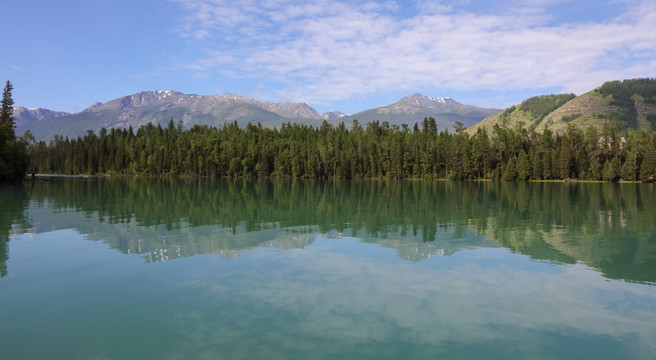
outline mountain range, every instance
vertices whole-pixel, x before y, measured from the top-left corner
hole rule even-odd
[[[250,123],[259,123],[267,127],[279,127],[284,123],[290,122],[318,126],[324,121],[334,124],[345,122],[349,127],[355,118],[362,124],[379,120],[395,125],[420,123],[426,117],[434,117],[439,129],[451,129],[457,120],[466,126],[470,126],[501,110],[483,108],[462,104],[450,98],[434,98],[416,94],[408,96],[393,104],[349,115],[336,111],[319,114],[316,110],[304,103],[286,102],[277,103],[258,100],[234,94],[228,94],[207,96],[203,95],[186,94],[171,90],[141,92],[118,98],[105,103],[97,103],[78,113],[67,113],[38,108],[34,109],[15,108],[14,115],[16,126],[16,134],[20,136],[28,129],[37,140],[50,140],[56,135],[72,137],[83,136],[90,130],[97,132],[102,128],[110,129],[117,128],[123,129],[131,126],[135,129],[150,122],[165,125],[172,119],[177,124],[180,120],[187,129],[197,125],[221,126],[224,124],[236,122],[241,128]]]
[[[20,136],[29,129],[36,139],[47,141],[57,135],[72,137],[83,136],[90,130],[97,132],[102,128],[110,129],[115,128],[123,129],[132,126],[135,130],[141,126],[150,123],[165,125],[172,119],[177,124],[180,120],[186,129],[199,125],[219,126],[235,122],[242,128],[248,123],[259,124],[266,127],[278,127],[287,122],[316,126],[320,126],[324,120],[334,125],[344,122],[349,127],[356,118],[362,126],[375,121],[387,122],[391,125],[413,125],[428,117],[434,117],[440,130],[447,129],[452,130],[455,122],[462,122],[470,136],[483,127],[490,132],[497,124],[513,128],[520,126],[530,131],[542,131],[546,129],[556,133],[564,133],[569,125],[584,129],[590,126],[601,128],[609,121],[618,120],[622,129],[642,129],[656,132],[656,79],[645,78],[606,82],[599,87],[579,96],[572,94],[544,95],[530,98],[505,110],[484,108],[462,104],[449,97],[429,97],[419,94],[408,95],[393,104],[363,111],[350,115],[337,111],[320,114],[306,103],[261,101],[235,94],[214,95],[210,96],[188,94],[167,90],[141,92],[115,99],[105,103],[97,103],[78,113],[70,113],[41,109],[14,108],[16,134]]]

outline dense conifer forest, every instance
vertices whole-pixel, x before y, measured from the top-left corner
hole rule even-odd
[[[656,133],[634,129],[639,103],[656,104],[656,79],[632,79],[606,83],[596,91],[611,100],[618,110],[599,126],[591,126],[584,130],[570,124],[564,133],[556,134],[548,129],[542,132],[527,130],[522,123],[510,126],[508,121],[494,125],[491,131],[481,127],[472,135],[466,133],[463,125],[457,122],[453,132],[439,130],[434,118],[426,118],[412,127],[376,121],[362,125],[355,119],[349,128],[342,122],[337,127],[325,121],[319,126],[285,123],[279,129],[250,124],[240,129],[236,122],[222,127],[196,126],[189,129],[171,119],[167,126],[149,124],[136,129],[101,129],[98,134],[89,130],[86,136],[72,139],[56,136],[50,143],[36,142],[27,132],[21,139],[14,137],[11,113],[11,83],[6,83],[0,127],[0,180],[22,176],[26,169],[32,173],[143,175],[162,176],[322,178],[453,179],[488,179],[512,181],[573,179],[603,181],[653,181],[656,173]],[[522,102],[521,107],[539,119],[574,97],[573,93],[535,97]],[[650,121],[656,121],[655,113],[642,114]],[[504,112],[512,112],[513,106]]]
[[[29,148],[32,172],[38,173],[208,176],[213,177],[366,178],[413,179],[495,179],[512,181],[573,179],[615,181],[620,179],[652,181],[656,168],[656,135],[642,130],[632,130],[624,134],[617,121],[607,122],[601,130],[591,127],[584,131],[572,126],[562,135],[547,131],[530,133],[519,126],[512,128],[497,124],[490,134],[482,129],[470,137],[459,123],[454,132],[438,131],[435,120],[428,117],[412,128],[375,122],[362,126],[356,120],[349,129],[343,122],[338,127],[325,122],[319,127],[286,123],[278,130],[250,124],[243,130],[236,123],[218,128],[199,125],[187,130],[172,120],[165,127],[148,124],[136,130],[102,129],[98,135],[90,130],[86,136],[74,139],[57,137],[48,144],[44,142],[32,143]]]

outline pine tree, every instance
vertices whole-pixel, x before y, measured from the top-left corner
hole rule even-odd
[[[8,80],[4,89],[0,113],[0,155],[4,156],[5,152],[6,142],[15,138],[14,129],[14,123],[12,115],[14,102],[11,96],[11,92],[13,88],[12,84]],[[3,157],[0,161],[4,160]]]
[[[652,135],[649,139],[645,151],[645,155],[641,165],[640,172],[640,180],[645,181],[650,181],[654,180],[654,176],[656,173],[656,135]]]
[[[607,160],[606,161],[603,168],[603,179],[610,182],[613,182],[617,181],[620,175],[619,166],[619,157],[614,157],[611,161]]]
[[[521,181],[525,181],[529,179],[530,175],[530,165],[529,161],[528,156],[522,149],[518,157],[516,166],[517,180]]]
[[[503,166],[502,180],[507,181],[515,181],[517,178],[517,172],[515,158],[511,157],[504,167]]]
[[[614,173],[611,164],[609,160],[606,160],[603,169],[603,179],[607,181],[613,181],[614,179]]]
[[[29,158],[27,154],[26,143],[16,139],[14,131],[15,127],[13,116],[13,108],[14,102],[11,94],[13,87],[11,83],[7,80],[3,93],[0,115],[0,181],[12,181],[21,179],[25,176],[29,163]]]

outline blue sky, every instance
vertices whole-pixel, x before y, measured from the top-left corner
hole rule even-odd
[[[78,112],[92,104],[147,90],[171,90],[204,95],[234,93],[267,101],[303,101],[321,112],[335,110],[351,113],[392,103],[404,96],[419,92],[427,96],[450,96],[463,103],[487,107],[506,108],[531,96],[563,92],[584,93],[610,80],[640,77],[656,77],[656,2],[652,0],[572,1],[565,0],[451,1],[323,1],[267,0],[263,1],[183,0],[5,0],[0,3],[0,39],[5,49],[0,57],[1,81],[11,80],[15,105]]]

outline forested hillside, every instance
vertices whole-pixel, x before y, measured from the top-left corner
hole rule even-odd
[[[529,132],[534,130],[540,126],[545,118],[554,111],[572,99],[577,97],[573,94],[554,94],[550,95],[544,95],[532,97],[525,100],[519,105],[510,107],[501,112],[487,118],[468,129],[468,133],[473,134],[480,128],[486,128],[489,132],[495,125],[514,126],[520,126],[526,128]]]
[[[647,106],[656,106],[656,79],[646,79],[632,79],[621,81],[613,81],[604,83],[597,91],[601,95],[609,98],[610,104],[617,107],[615,111],[606,116],[610,118],[616,118],[622,122],[626,128],[636,128],[640,126],[639,120],[643,119],[650,125],[652,130],[656,130],[656,112],[647,108]]]
[[[521,126],[530,131],[541,131],[548,129],[555,133],[563,134],[570,125],[577,127],[584,130],[593,125],[600,131],[607,121],[618,121],[621,130],[643,129],[649,132],[656,131],[656,79],[644,78],[606,82],[600,87],[579,96],[568,94],[548,95],[532,97],[517,105],[512,106],[499,113],[489,117],[466,130],[471,136],[481,127],[485,127],[489,132],[497,124],[513,127]]]
[[[244,130],[235,123],[218,128],[199,126],[186,130],[172,121],[166,126],[147,124],[136,130],[101,130],[99,135],[90,130],[86,136],[75,139],[57,137],[50,143],[33,143],[29,150],[33,172],[76,174],[114,174],[271,177],[347,178],[442,178],[459,179],[548,180],[572,178],[594,180],[652,180],[656,169],[656,134],[637,129],[624,135],[618,122],[606,122],[601,131],[592,126],[584,131],[571,125],[564,134],[555,134],[548,130],[529,133],[526,128],[496,125],[490,133],[483,127],[470,137],[459,124],[455,133],[439,131],[434,119],[428,118],[412,127],[375,122],[362,126],[355,120],[349,130],[343,122],[336,127],[326,122],[319,127],[285,123],[279,130],[249,124]]]

